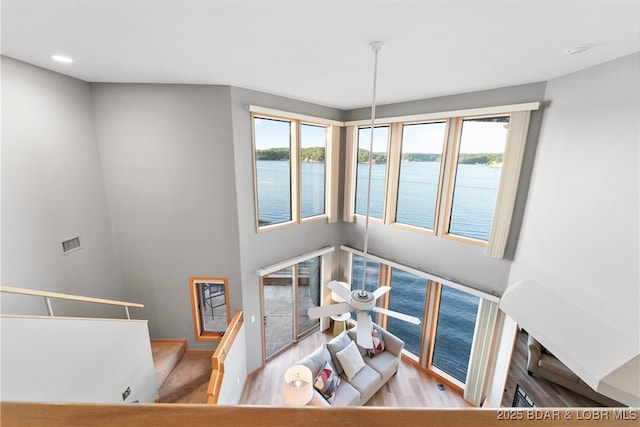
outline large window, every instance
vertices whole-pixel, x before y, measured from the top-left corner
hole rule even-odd
[[[370,213],[370,217],[381,219],[383,218],[386,172],[388,152],[389,130],[388,126],[374,127],[373,138],[373,155],[370,154],[371,134],[371,128],[359,128],[358,133],[357,176],[356,187],[356,196],[355,210],[357,214],[366,215],[368,182],[369,162],[372,158],[371,170]]]
[[[457,160],[455,164],[455,179],[453,185],[452,200],[449,206],[450,211],[448,233],[454,235],[486,241],[489,239],[500,178],[509,122],[509,116],[466,119],[461,121]]]
[[[376,302],[379,307],[416,317],[421,320],[421,324],[415,325],[386,315],[376,314],[375,321],[405,342],[404,354],[426,369],[461,388],[465,388],[467,375],[471,365],[471,348],[476,335],[476,326],[481,298],[471,290],[465,292],[463,287],[439,282],[434,278],[428,279],[426,274],[374,256],[367,260],[366,290],[371,291],[382,285],[391,285],[391,290]],[[350,267],[352,288],[361,287],[362,267],[362,257],[356,253],[351,253],[350,257],[351,263]],[[492,334],[479,334],[484,336]]]
[[[464,384],[466,379],[479,302],[479,297],[442,285],[436,327],[435,339],[433,344],[432,365]]]
[[[389,293],[389,300],[388,309],[416,317],[420,319],[424,318],[427,289],[427,280],[419,277],[409,272],[396,268],[391,268],[391,290]],[[399,337],[405,342],[405,347],[412,355],[419,356],[421,352],[423,323],[416,325],[392,317],[388,317],[387,322],[387,330]]]
[[[258,199],[258,220],[260,226],[270,225],[292,221],[291,166],[292,122],[270,118],[254,117],[254,131],[256,170],[256,183]]]
[[[327,217],[327,183],[329,172],[328,146],[333,130],[333,125],[320,122],[254,113],[252,117],[255,167],[255,181],[257,228],[263,230],[286,224],[298,223],[308,220]]]
[[[434,231],[436,218],[438,197],[443,160],[443,152],[447,122],[439,122],[406,124],[402,125],[401,158],[397,193],[396,222]]]
[[[488,246],[490,255],[502,257],[513,210],[531,110],[539,108],[537,103],[512,106],[479,109],[447,117],[447,113],[423,115],[435,118],[428,120],[418,120],[420,116],[412,116],[389,121],[374,128],[374,152],[369,156],[370,128],[362,127],[360,122],[348,123],[347,134],[351,141],[348,146],[348,159],[346,171],[345,219],[350,220],[366,214],[366,187],[369,157],[373,158],[371,181],[371,200],[370,215],[388,225],[408,226],[412,229],[461,241]],[[509,172],[503,174],[503,164]]]

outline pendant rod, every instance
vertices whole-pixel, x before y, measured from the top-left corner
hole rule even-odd
[[[365,295],[366,274],[367,268],[368,240],[370,213],[371,181],[373,158],[374,126],[375,119],[376,103],[377,76],[378,60],[378,54],[383,46],[382,42],[377,41],[370,44],[371,49],[374,51],[374,70],[373,79],[372,102],[371,112],[370,133],[369,155],[367,193],[364,239],[363,248],[363,257],[362,286],[361,295]]]

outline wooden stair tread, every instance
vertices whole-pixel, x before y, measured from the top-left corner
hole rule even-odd
[[[151,343],[152,355],[158,387],[161,387],[164,382],[178,363],[185,353],[186,343],[185,341],[176,340],[172,341],[156,340],[152,340]]]
[[[190,394],[204,385],[204,404],[206,401],[206,387],[208,384],[212,370],[211,359],[214,351],[188,350],[184,354],[171,373],[163,383],[159,390],[159,401],[163,403],[168,403],[175,402],[179,399]],[[200,403],[192,400],[190,403]]]

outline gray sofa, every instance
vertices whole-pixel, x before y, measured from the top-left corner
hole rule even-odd
[[[528,354],[527,371],[530,376],[540,377],[573,391],[587,398],[609,407],[625,406],[620,403],[605,396],[595,391],[558,359],[544,350],[539,342],[529,335],[528,342]]]
[[[330,341],[323,344],[306,357],[296,363],[304,365],[310,368],[312,372],[312,378],[316,378],[325,361],[330,360],[341,379],[332,403],[328,402],[319,391],[314,388],[314,393],[310,405],[321,406],[360,406],[365,404],[397,371],[400,365],[401,354],[404,347],[404,342],[385,330],[378,327],[381,332],[385,347],[384,351],[371,357],[367,354],[366,350],[358,346],[359,351],[365,363],[364,367],[349,381],[336,354],[357,338],[355,329],[345,331]]]

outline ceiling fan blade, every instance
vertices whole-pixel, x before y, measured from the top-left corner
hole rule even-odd
[[[316,319],[322,317],[326,317],[340,314],[348,312],[354,309],[347,303],[341,303],[337,304],[326,305],[317,307],[310,307],[308,310],[308,316],[312,319]]]
[[[350,296],[351,292],[347,284],[343,282],[339,282],[334,280],[328,283],[327,287],[337,294],[346,301],[349,301]]]
[[[393,311],[378,307],[373,307],[373,311],[383,314],[414,324],[419,325],[422,321],[416,317]]]
[[[374,299],[376,299],[381,296],[388,292],[391,288],[390,286],[380,286],[382,287],[378,287],[373,293]]]
[[[366,311],[358,311],[357,318],[357,344],[362,347],[368,349],[373,347],[373,342],[371,333],[372,331],[372,323],[371,319],[369,315]]]

